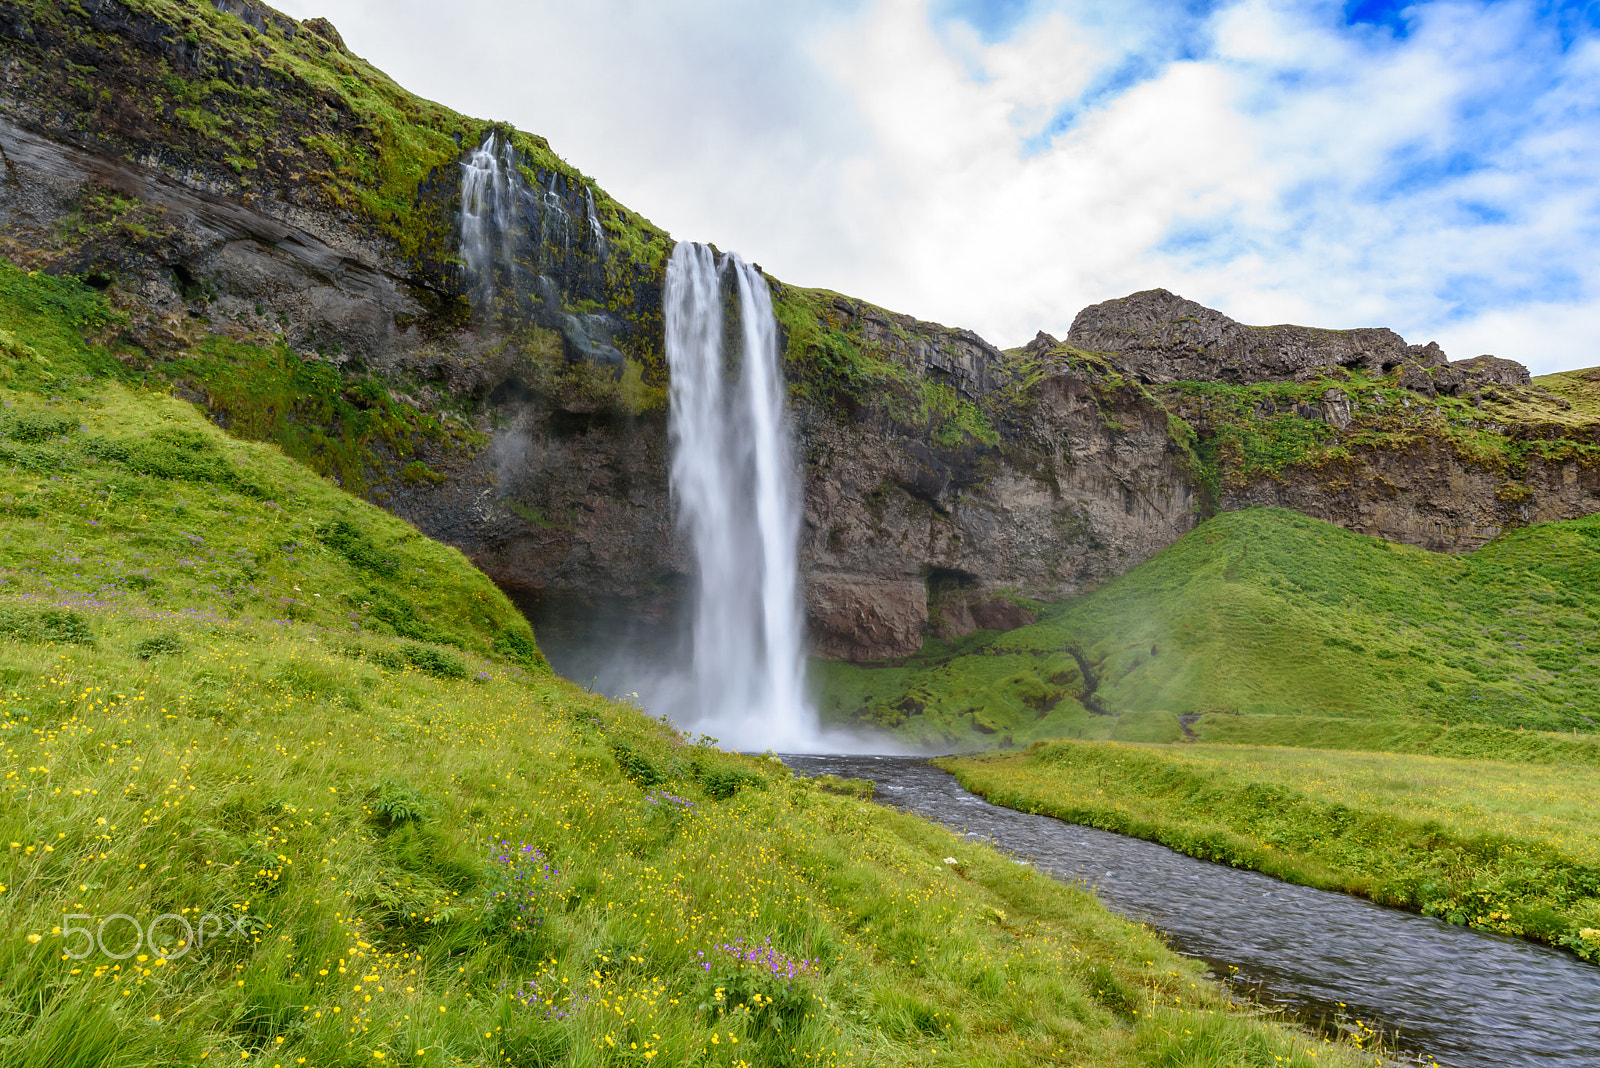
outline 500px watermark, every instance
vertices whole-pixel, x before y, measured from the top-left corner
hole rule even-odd
[[[208,938],[252,935],[254,918],[247,913],[205,914],[191,917],[175,913],[161,914],[143,925],[134,917],[123,913],[112,914],[102,919],[96,927],[74,925],[74,920],[92,920],[91,914],[66,914],[59,935],[64,941],[63,956],[72,959],[83,959],[98,951],[106,957],[119,960],[132,957],[147,945],[151,954],[163,960],[176,960],[194,949],[203,948]],[[111,926],[113,945],[120,945],[128,932],[118,925],[125,924],[130,926],[133,940],[124,951],[115,951],[107,946],[107,929]],[[158,933],[170,936],[158,941]]]

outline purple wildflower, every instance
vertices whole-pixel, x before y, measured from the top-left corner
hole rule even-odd
[[[508,931],[516,937],[528,937],[542,925],[548,901],[555,896],[555,882],[562,873],[549,863],[544,853],[534,846],[519,842],[514,847],[507,839],[491,843],[492,888],[485,903],[490,926]]]
[[[750,963],[768,968],[774,977],[792,979],[801,973],[813,970],[820,961],[794,958],[778,950],[770,944],[770,937],[759,944],[746,944],[741,938],[713,947],[733,957],[741,963]],[[710,962],[705,962],[705,969],[710,972]]]

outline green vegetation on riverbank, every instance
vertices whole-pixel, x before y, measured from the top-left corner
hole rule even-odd
[[[833,721],[884,727],[927,746],[998,748],[1051,736],[1168,742],[1183,737],[1179,716],[1200,716],[1225,734],[1221,716],[1388,720],[1380,735],[1418,722],[1590,733],[1600,732],[1600,515],[1509,532],[1470,555],[1443,555],[1362,536],[1293,512],[1266,508],[1219,514],[1153,558],[1087,595],[1046,607],[1038,623],[1006,633],[980,632],[952,646],[933,645],[903,663],[819,666],[823,708]],[[1289,719],[1278,718],[1276,745],[1294,730]]]
[[[1591,734],[1540,732],[1477,724],[1452,725],[1424,719],[1366,719],[1296,716],[1245,716],[1210,714],[1193,721],[1189,727],[1199,741],[1222,744],[1384,752],[1522,763],[1600,766],[1600,736]]]
[[[1592,765],[1511,763],[1392,754],[1210,745],[1137,746],[1065,741],[1037,744],[1024,752],[942,760],[966,786],[993,802],[1161,842],[1190,855],[1266,872],[1293,882],[1351,893],[1469,925],[1564,946],[1591,960],[1600,957],[1600,790]]]
[[[111,352],[92,341],[110,323],[98,298],[74,283],[10,272],[0,294],[0,755],[0,1050],[17,1068],[146,1068],[244,1063],[280,1066],[698,1065],[1357,1064],[1363,1057],[1245,1013],[1149,932],[1110,915],[1093,898],[924,821],[796,780],[774,761],[726,755],[548,674],[527,622],[460,554],[335,488],[269,445],[231,440],[184,401],[122,382]]]

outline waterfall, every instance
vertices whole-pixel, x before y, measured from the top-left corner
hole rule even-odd
[[[603,225],[598,216],[592,190],[585,188],[585,194],[586,210],[587,218],[596,247],[597,254],[604,258],[608,252]]]
[[[461,165],[461,241],[462,255],[477,307],[489,308],[495,296],[495,262],[508,266],[513,263],[513,223],[517,197],[521,190],[521,182],[512,147],[492,131]]]
[[[687,689],[673,718],[739,748],[797,749],[815,744],[815,716],[805,701],[803,631],[798,570],[799,497],[785,416],[777,333],[769,292],[761,273],[732,254],[718,259],[709,247],[684,241],[675,246],[668,263],[665,296],[666,351],[670,372],[671,482],[680,525],[691,546],[698,582],[693,625],[693,653]],[[737,336],[726,329],[730,315],[737,318]],[[737,339],[738,351],[724,352],[725,341]],[[734,299],[724,308],[724,287]]]
[[[616,694],[643,692],[651,709],[739,748],[813,749],[818,745],[815,714],[805,701],[803,623],[798,572],[799,496],[785,415],[777,330],[768,289],[760,272],[733,255],[719,257],[707,246],[682,242],[671,253],[663,302],[670,381],[671,482],[678,523],[691,550],[697,585],[689,637],[693,654],[658,657],[613,644],[591,650],[605,658],[590,679]],[[568,306],[602,292],[609,249],[593,190],[574,182],[554,170],[524,179],[523,161],[508,139],[491,130],[460,162],[460,251],[464,281],[479,327],[513,336],[526,324],[560,330],[568,350],[600,365],[622,364],[622,354],[609,342],[620,321],[602,313],[574,314]]]

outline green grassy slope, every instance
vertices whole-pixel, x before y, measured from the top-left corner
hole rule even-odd
[[[112,321],[97,293],[72,281],[24,273],[0,264],[0,342],[8,346],[0,376],[10,386],[0,424],[0,464],[9,469],[0,504],[8,529],[0,548],[0,591],[24,603],[116,608],[153,623],[304,622],[333,640],[358,643],[364,634],[397,636],[428,644],[434,657],[502,653],[538,670],[544,666],[525,618],[459,552],[424,538],[408,525],[341,492],[271,448],[231,440],[181,400],[115,383],[116,360],[82,334]]]
[[[1405,719],[1589,734],[1600,726],[1600,516],[1514,530],[1470,556],[1445,556],[1361,536],[1295,513],[1259,508],[1216,516],[1154,558],[1092,593],[1048,609],[1038,624],[1005,634],[977,634],[955,648],[933,647],[904,666],[821,666],[824,705],[834,718],[878,723],[930,744],[1007,744],[1054,736],[1159,741],[1182,738],[1177,716],[1208,713],[1199,728],[1235,741],[1250,742],[1255,721],[1283,745],[1294,731],[1281,717]],[[1087,682],[1073,649],[1094,679]]]
[[[688,1065],[1358,1064],[1361,1056],[1242,1013],[1148,931],[1110,916],[1093,898],[923,821],[796,781],[775,761],[726,755],[548,674],[524,620],[462,556],[333,487],[271,446],[229,439],[183,402],[125,380],[105,339],[116,325],[98,296],[75,282],[0,272],[0,926],[0,1061],[23,1068],[147,1068],[234,1063],[293,1066]]]
[[[1159,841],[1194,856],[1261,870],[1294,882],[1356,894],[1472,926],[1565,946],[1588,959],[1600,959],[1600,815],[1600,784],[1591,765],[1544,765],[1406,755],[1207,745],[1130,746],[1066,741],[1040,744],[1020,753],[942,761],[964,784],[994,802]]]
[[[917,819],[821,792],[773,767],[691,746],[638,714],[545,675],[528,679],[490,667],[487,681],[441,679],[340,656],[310,643],[311,629],[245,624],[185,635],[187,648],[141,660],[130,651],[141,627],[108,610],[89,614],[93,649],[0,642],[7,664],[2,838],[15,843],[0,860],[5,1057],[14,1066],[259,1064],[582,1065],[987,1064],[1355,1063],[1347,1055],[1238,1014],[1148,932],[1109,916],[1093,899]],[[742,961],[724,946],[769,946],[768,962]],[[155,936],[134,947],[133,920]]]

